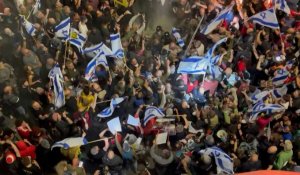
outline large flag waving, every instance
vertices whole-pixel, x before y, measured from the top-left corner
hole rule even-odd
[[[143,123],[144,126],[146,126],[149,121],[153,118],[159,117],[160,118],[164,117],[165,116],[162,111],[158,108],[154,106],[149,106],[148,108],[147,106],[145,113]]]
[[[274,29],[278,29],[279,27],[278,21],[276,16],[275,11],[272,7],[271,9],[266,10],[258,13],[248,18],[248,20],[252,20],[254,24],[255,23],[260,24],[260,25],[268,27]]]
[[[215,158],[215,162],[217,166],[217,174],[225,173],[226,174],[234,174],[233,167],[233,161],[230,156],[227,155],[224,151],[217,147],[211,147],[200,151],[200,153],[205,154],[211,156]]]
[[[61,24],[58,24],[55,28],[55,36],[59,38],[66,39],[68,39],[70,34],[70,28],[71,24],[70,21],[70,17],[69,17],[64,20],[59,23]]]
[[[229,12],[231,12],[232,9],[234,4],[233,4],[229,6],[220,12],[215,19],[214,19],[200,32],[206,35],[210,33],[225,19]]]
[[[110,36],[111,44],[113,55],[117,58],[123,58],[124,56],[124,50],[123,50],[121,41],[120,34],[118,33],[116,34],[111,34]]]
[[[207,70],[207,68],[210,62],[209,63],[209,59],[205,59],[205,57],[192,56],[192,57],[187,58],[183,60],[179,63],[179,66],[177,70],[177,73],[196,74],[205,74]]]
[[[284,111],[285,109],[282,105],[276,104],[266,104],[262,102],[259,102],[255,104],[252,109],[252,113],[249,119],[251,121],[256,120],[258,115],[259,114],[263,112],[267,113],[268,114],[272,114],[272,113]]]
[[[119,104],[124,101],[125,98],[123,97],[118,97],[120,98],[115,98],[111,100],[110,105],[110,106],[106,108],[97,115],[99,117],[104,118],[109,117],[113,114],[114,110],[117,106]]]
[[[85,71],[85,79],[89,81],[93,80],[95,77],[95,70],[97,66],[101,64],[102,65],[106,67],[108,67],[108,64],[105,56],[103,52],[99,52],[88,64]]]
[[[81,137],[75,137],[73,138],[67,138],[58,142],[57,142],[52,145],[51,150],[56,147],[61,147],[65,149],[66,149],[79,146],[87,144],[88,142],[85,138]]]
[[[289,72],[285,69],[279,69],[281,70],[277,70],[275,73],[275,76],[273,77],[272,82],[274,86],[279,86],[283,85],[289,76]]]

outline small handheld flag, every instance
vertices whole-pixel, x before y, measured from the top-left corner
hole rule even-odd
[[[58,24],[55,28],[55,36],[59,38],[66,39],[68,39],[70,34],[70,25],[71,27],[70,21],[70,17],[69,17],[64,20],[59,23],[61,24]]]

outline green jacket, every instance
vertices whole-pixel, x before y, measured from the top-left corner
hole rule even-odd
[[[293,151],[292,150],[290,151],[282,151],[277,155],[277,159],[274,163],[274,168],[279,170],[286,166],[287,163],[291,160],[293,155]]]

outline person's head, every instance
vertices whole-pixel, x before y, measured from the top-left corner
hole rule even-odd
[[[67,15],[70,15],[71,14],[71,10],[69,6],[64,6],[63,9],[64,9],[64,13]]]
[[[257,162],[258,160],[258,154],[254,153],[250,156],[250,161],[253,162]]]
[[[115,157],[115,153],[114,153],[113,149],[109,149],[107,153],[108,160],[109,158],[110,160],[114,158]]]
[[[31,107],[35,110],[40,110],[42,107],[40,103],[36,101],[33,101],[31,106],[33,106]]]
[[[86,85],[86,86],[83,87],[83,91],[82,91],[84,95],[89,95],[90,93],[90,87]]]
[[[10,8],[6,7],[5,9],[4,7],[3,14],[5,16],[10,16],[11,15],[11,11]]]
[[[27,122],[23,120],[16,120],[15,123],[16,127],[27,127]]]
[[[13,36],[14,34],[11,29],[7,27],[7,28],[4,29],[4,33],[9,36]]]
[[[229,67],[225,69],[225,73],[228,78],[232,73],[233,72],[231,68]]]
[[[29,156],[25,156],[27,157],[22,157],[21,161],[24,166],[26,167],[30,167],[32,164],[31,157]]]
[[[162,152],[162,157],[166,159],[168,159],[170,156],[170,151],[167,149],[163,149]]]
[[[284,143],[284,151],[291,151],[293,148],[292,142],[289,140],[285,140]]]
[[[277,147],[275,146],[270,146],[267,150],[268,154],[276,154],[277,150]]]
[[[56,112],[52,114],[52,120],[55,122],[61,121],[61,115],[58,113]]]
[[[72,70],[75,68],[75,67],[72,61],[70,60],[69,59],[66,63],[66,65],[67,69]]]

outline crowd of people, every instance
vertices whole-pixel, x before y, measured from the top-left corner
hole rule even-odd
[[[297,171],[300,160],[300,76],[299,72],[300,38],[300,4],[298,0],[279,1],[290,8],[290,15],[281,10],[275,10],[280,28],[271,29],[247,20],[250,16],[275,6],[275,1],[261,0],[138,0],[0,0],[0,175],[30,175],[53,174],[63,175],[138,174],[144,175],[189,174],[228,174],[260,170],[278,170]],[[87,64],[95,55],[84,54],[81,49],[55,36],[57,24],[70,16],[71,26],[87,38],[82,49],[102,43],[110,47],[110,34],[120,33],[124,57],[106,56],[108,66],[98,65],[94,70],[95,77],[92,81],[85,78]],[[202,56],[217,42],[227,36],[227,41],[219,45],[212,55],[222,55],[217,64],[221,73],[216,76],[209,72],[203,75],[178,73],[177,69],[181,61],[192,56]],[[53,84],[47,75],[55,65],[59,65],[63,73],[64,105],[57,109]],[[230,13],[226,17],[211,33],[205,35],[200,31],[211,22],[223,9],[234,4]],[[67,138],[81,138],[90,143],[73,147],[51,147],[56,143]],[[206,153],[207,148],[217,149],[230,159],[232,167],[222,168],[216,153]],[[157,118],[153,117],[144,124],[145,112],[150,105],[162,111],[165,117]],[[105,117],[99,117],[99,113],[111,105],[111,100],[122,96],[125,100],[115,106],[112,115]],[[116,133],[110,131],[107,122],[118,116],[121,124],[121,131]],[[254,113],[256,103],[281,106],[280,110],[267,109]],[[23,24],[25,18],[34,25],[34,34],[26,32]],[[166,143],[158,143],[157,137],[158,133],[167,133],[168,137]],[[177,29],[184,44],[178,44],[178,37],[173,36],[170,25]],[[127,123],[129,115],[139,119],[140,123],[134,126]],[[275,80],[282,71],[287,73],[278,84]],[[160,16],[171,19],[159,24]]]

